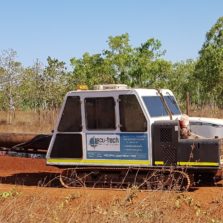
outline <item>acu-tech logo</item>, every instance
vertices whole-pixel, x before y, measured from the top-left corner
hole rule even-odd
[[[87,148],[88,150],[97,151],[120,151],[120,136],[115,134],[109,135],[93,135],[89,134],[88,136],[87,134]]]
[[[94,136],[91,138],[90,137],[89,143],[91,147],[95,148],[97,146],[98,142]]]

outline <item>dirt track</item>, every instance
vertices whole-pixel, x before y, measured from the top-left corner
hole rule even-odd
[[[66,189],[62,188],[58,179],[59,174],[61,170],[55,167],[47,166],[44,159],[19,158],[16,157],[0,156],[0,190],[4,185],[4,188],[8,186],[17,185],[17,186],[21,185],[25,188],[31,186],[39,186],[43,188],[49,187],[50,188],[57,188],[61,191]],[[204,186],[192,189],[192,191],[187,193],[192,194],[198,198],[202,203],[207,202],[211,199],[217,195],[215,194],[223,193],[223,181],[219,181],[215,186]],[[89,193],[94,190],[89,189]]]
[[[121,199],[125,200],[128,193],[125,191],[108,190],[79,188],[80,189],[68,189],[62,188],[58,179],[60,169],[48,166],[45,165],[45,160],[41,159],[19,158],[0,156],[0,193],[7,191],[10,191],[14,188],[27,196],[39,196],[42,194],[47,194],[48,201],[55,202],[71,194],[81,194],[82,203],[87,202],[84,200],[92,200],[94,203],[102,205],[99,207],[109,205],[117,199]],[[191,191],[179,195],[179,193],[171,192],[168,195],[169,199],[174,198],[173,204],[168,204],[169,206],[174,205],[180,195],[181,197],[181,202],[187,202],[188,198],[196,202],[193,208],[193,212],[198,203],[203,209],[208,210],[214,206],[214,212],[212,211],[215,218],[223,220],[223,182],[219,182],[216,186],[206,186],[195,188]],[[148,197],[157,197],[153,199],[158,199],[158,202],[164,202],[159,200],[161,196],[164,197],[163,192],[137,192],[137,196],[136,203]],[[191,211],[191,209],[188,205],[186,212]],[[176,215],[180,215],[183,213],[179,210]],[[73,203],[73,207],[75,207],[76,203]],[[11,222],[15,222],[19,219],[17,219]],[[81,203],[81,199],[77,202]]]

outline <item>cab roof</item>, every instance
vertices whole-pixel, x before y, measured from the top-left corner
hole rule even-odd
[[[70,96],[73,95],[89,95],[87,96],[94,95],[101,95],[99,96],[108,95],[123,94],[136,94],[140,96],[155,96],[159,95],[159,93],[157,89],[153,89],[135,88],[130,88],[126,89],[114,89],[96,90],[81,90],[71,91],[66,94]],[[168,89],[159,89],[160,92],[164,95],[169,95],[173,96],[173,92]]]

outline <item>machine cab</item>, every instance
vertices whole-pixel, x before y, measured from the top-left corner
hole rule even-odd
[[[77,166],[75,165],[116,166],[149,166],[153,165],[152,150],[152,140],[151,127],[154,121],[175,119],[181,115],[180,111],[173,94],[170,90],[164,89],[160,90],[150,89],[130,89],[124,85],[101,85],[96,87],[96,90],[78,90],[67,93],[54,131],[47,155],[47,164],[52,165],[70,165]]]

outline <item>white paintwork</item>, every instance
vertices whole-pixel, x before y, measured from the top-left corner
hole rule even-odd
[[[126,86],[114,86],[118,89],[112,89],[113,86],[109,86],[107,89],[105,85],[105,90],[99,89],[102,87],[98,87],[98,90],[82,90],[72,91],[68,92],[65,98],[66,99],[69,96],[79,96],[81,101],[81,110],[83,119],[82,120],[83,127],[82,131],[83,153],[83,159],[87,160],[87,156],[86,152],[88,147],[87,140],[87,135],[93,133],[95,136],[103,134],[115,135],[120,133],[119,115],[119,111],[118,106],[115,106],[115,110],[117,119],[116,120],[116,124],[117,128],[113,130],[107,130],[91,131],[86,129],[85,120],[85,113],[84,102],[85,98],[98,97],[113,97],[116,102],[120,101],[119,100],[119,95],[127,95],[132,94],[136,96],[144,114],[147,121],[147,132],[146,132],[148,139],[148,160],[152,165],[152,147],[151,130],[151,126],[154,121],[163,120],[170,120],[169,116],[154,117],[150,117],[146,107],[142,99],[143,96],[159,96],[159,92],[155,89],[122,89]],[[55,137],[58,132],[57,131],[59,123],[65,105],[65,99],[64,101],[59,117],[58,121],[55,127],[54,132],[47,154],[46,159],[50,158],[50,155]],[[160,92],[165,96],[174,96],[170,90],[166,89],[160,89]],[[178,115],[173,117],[174,120],[180,116]],[[117,151],[119,148],[117,144]],[[51,165],[54,163],[47,163]]]
[[[207,138],[213,138],[217,137],[219,138],[223,138],[223,120],[221,119],[212,118],[196,117],[189,117],[190,125],[191,132],[200,136]]]
[[[94,90],[106,90],[111,89],[109,90],[114,89],[128,89],[128,86],[124,84],[109,84],[105,85],[94,85]]]

